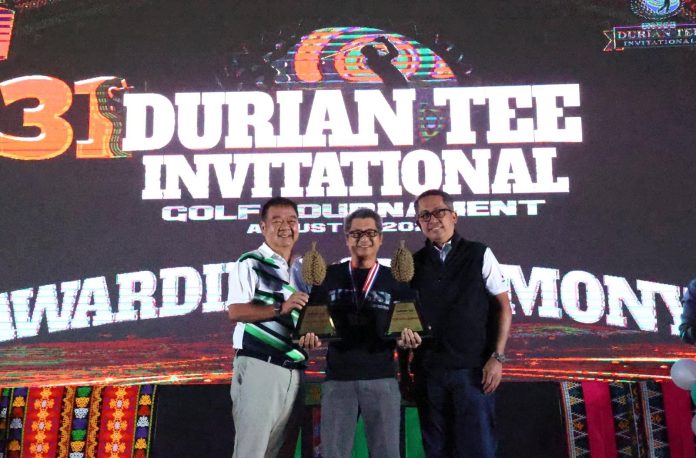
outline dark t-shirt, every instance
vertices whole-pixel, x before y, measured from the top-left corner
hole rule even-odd
[[[383,338],[389,326],[390,309],[394,301],[412,299],[413,294],[406,284],[397,282],[388,267],[380,266],[378,270],[372,286],[365,297],[361,292],[369,269],[354,269],[352,282],[348,262],[329,266],[325,280],[321,286],[313,288],[310,303],[327,303],[340,340],[329,343],[326,359],[326,380],[367,380],[394,377],[396,372],[394,357],[395,341]]]

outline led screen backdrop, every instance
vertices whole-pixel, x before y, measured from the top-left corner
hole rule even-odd
[[[673,19],[678,25],[651,26],[624,2],[530,4],[521,0],[494,6],[487,2],[431,2],[404,7],[403,2],[358,3],[339,7],[329,2],[186,3],[150,1],[89,3],[65,1],[16,15],[9,57],[0,63],[0,238],[0,382],[1,386],[55,383],[174,381],[228,381],[231,365],[231,324],[225,314],[228,274],[238,256],[262,243],[257,216],[264,201],[275,194],[290,197],[300,203],[301,232],[298,254],[314,240],[329,262],[346,256],[341,218],[347,211],[367,205],[385,217],[384,258],[388,259],[402,238],[414,252],[424,241],[415,223],[412,199],[426,188],[442,188],[454,196],[461,235],[490,244],[510,279],[514,316],[506,376],[517,379],[567,378],[630,379],[668,377],[668,363],[694,353],[677,339],[683,286],[696,272],[693,244],[695,172],[694,30],[685,4]],[[366,59],[367,48],[396,58],[381,65]],[[311,374],[319,376],[323,362],[318,351]]]

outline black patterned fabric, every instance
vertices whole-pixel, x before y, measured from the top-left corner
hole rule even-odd
[[[581,383],[571,382],[561,382],[561,388],[563,404],[564,420],[566,424],[566,429],[568,448],[568,456],[571,458],[590,458],[590,449],[589,440],[587,432],[587,419]]]
[[[645,434],[643,430],[643,424],[641,404],[638,387],[635,383],[618,382],[609,384],[610,393],[616,433],[616,446],[618,457],[642,458],[647,456],[647,451],[645,443]]]
[[[666,458],[670,456],[664,408],[663,396],[660,384],[654,381],[639,382],[639,390],[642,401],[643,421],[646,434],[647,454],[652,458]]]

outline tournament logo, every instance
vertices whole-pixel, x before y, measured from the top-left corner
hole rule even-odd
[[[650,20],[656,21],[660,21],[678,14],[682,5],[681,0],[632,0],[631,5],[632,11],[637,15]]]
[[[667,21],[668,18],[679,15],[694,18],[694,0],[631,0],[631,9],[636,15],[656,22],[645,22],[639,25],[615,26],[610,30],[604,30],[608,42],[603,51],[623,51],[627,49],[667,48],[672,47],[691,47],[696,45],[696,24],[682,24]]]
[[[417,41],[397,33],[391,33],[380,29],[361,27],[332,27],[315,30],[305,36],[283,56],[273,61],[272,66],[277,70],[276,84],[284,89],[309,89],[337,87],[349,83],[358,83],[364,87],[385,85],[402,87],[393,79],[399,77],[379,63],[379,57],[370,58],[370,50],[387,56],[391,45],[395,51],[393,67],[402,75],[403,81],[413,84],[422,84],[457,85],[457,79],[451,68],[442,57]]]
[[[436,35],[429,47],[405,35],[366,27],[334,27],[314,30],[295,43],[278,46],[262,58],[246,50],[236,54],[226,69],[229,76],[215,92],[140,93],[121,76],[100,76],[70,83],[51,76],[31,75],[0,82],[0,95],[6,107],[21,101],[36,103],[14,110],[13,128],[0,133],[0,158],[35,161],[56,158],[72,148],[76,159],[136,158],[142,161],[144,181],[140,199],[157,205],[163,222],[238,221],[247,224],[248,216],[261,210],[258,201],[279,193],[290,198],[306,198],[299,216],[310,220],[302,230],[319,233],[338,230],[340,219],[354,208],[368,206],[401,221],[386,221],[384,226],[403,233],[418,230],[412,220],[415,211],[410,198],[430,188],[441,188],[454,196],[468,196],[471,200],[456,200],[453,205],[460,216],[535,216],[546,201],[537,197],[570,193],[569,177],[560,175],[555,165],[558,152],[555,144],[582,143],[579,84],[553,84],[502,86],[477,86],[466,83],[472,70],[457,47]],[[65,115],[74,107],[82,112],[80,118]],[[258,224],[251,223],[246,233],[258,233]]]

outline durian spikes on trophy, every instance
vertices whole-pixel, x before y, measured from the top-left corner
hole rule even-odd
[[[391,261],[391,269],[393,277],[399,282],[410,282],[414,275],[414,262],[412,254],[405,245],[405,241],[401,239],[399,246],[395,251]]]
[[[312,242],[312,248],[303,256],[302,271],[302,275],[304,282],[308,285],[317,286],[322,284],[326,275],[326,263],[324,259],[316,249],[316,242]]]

